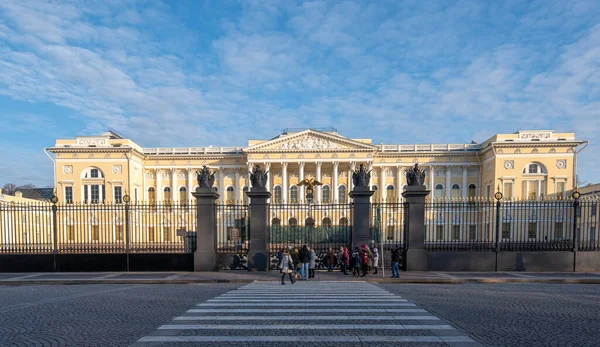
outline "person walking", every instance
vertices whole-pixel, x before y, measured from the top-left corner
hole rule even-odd
[[[335,264],[336,262],[336,256],[334,250],[333,252],[333,248],[329,248],[329,250],[327,254],[327,260],[328,272],[332,272]]]
[[[301,266],[300,273],[301,277],[305,280],[309,280],[309,271],[310,253],[307,246],[303,244],[303,246],[299,253],[299,259]]]
[[[361,262],[361,255],[360,251],[358,247],[354,247],[356,248],[352,254],[351,261],[352,263],[353,277],[358,277],[360,276]]]
[[[373,274],[377,274],[378,272],[379,258],[379,254],[378,249],[379,248],[375,247],[373,249],[373,262],[372,260],[373,268]]]
[[[343,267],[343,271],[344,275],[349,275],[348,270],[350,262],[350,257],[348,251],[349,250],[345,247],[343,247],[342,259]]]
[[[297,248],[294,248],[293,252],[289,249],[291,253],[290,255],[291,255],[293,262],[293,268],[294,276],[295,278],[299,278],[300,269],[299,252]]]
[[[315,276],[316,260],[317,256],[313,247],[311,250],[310,248],[309,261],[309,278],[314,278]]]
[[[288,275],[291,283],[294,284],[295,282],[294,278],[293,278],[292,274],[294,267],[293,260],[290,254],[284,249],[282,249],[281,252],[281,260],[279,264],[280,270],[281,268],[280,272],[282,273],[281,284],[285,286],[285,278],[286,274]]]
[[[400,259],[399,248],[395,246],[391,253],[392,277],[393,278],[399,278],[399,261]]]
[[[367,245],[363,244],[361,248],[360,255],[361,264],[362,268],[362,273],[361,277],[363,277],[367,275],[369,267],[370,257],[369,251]]]
[[[338,253],[338,262],[340,266],[340,271],[342,272],[346,271],[344,269],[344,264],[342,260],[343,255],[345,247],[341,247],[339,252]]]

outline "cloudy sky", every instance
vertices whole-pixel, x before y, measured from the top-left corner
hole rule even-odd
[[[376,143],[465,143],[484,140],[495,133],[511,133],[517,130],[539,129],[571,132],[592,143],[580,156],[579,175],[585,181],[600,182],[599,138],[600,132],[600,1],[551,1],[371,1],[367,2],[317,1],[313,2],[279,1],[57,1],[1,0],[0,5],[0,139],[0,182],[31,183],[41,186],[52,184],[52,164],[42,151],[60,138],[98,134],[110,127],[146,147],[168,146],[245,145],[248,139],[274,137],[286,127],[336,127],[343,136],[372,139]]]

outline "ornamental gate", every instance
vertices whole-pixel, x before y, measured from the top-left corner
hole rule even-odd
[[[342,247],[351,247],[352,230],[351,221],[352,205],[348,203],[342,204],[310,204],[300,203],[298,204],[269,204],[268,211],[269,250],[272,260],[271,268],[276,266],[276,254],[283,248],[300,248],[304,245],[316,250],[319,259],[323,258],[331,247],[337,252]]]

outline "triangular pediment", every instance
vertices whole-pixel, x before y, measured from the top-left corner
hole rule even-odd
[[[283,136],[248,147],[244,150],[245,152],[282,151],[352,151],[373,151],[378,147],[354,140],[335,134],[326,133],[310,129],[300,132]]]

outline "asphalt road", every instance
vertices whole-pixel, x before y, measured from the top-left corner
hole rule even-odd
[[[0,346],[126,346],[153,332],[159,327],[198,304],[241,286],[237,284],[188,284],[184,285],[48,285],[0,286]],[[423,285],[415,284],[377,284],[382,288],[410,300],[460,329],[484,345],[495,346],[600,346],[600,285],[500,284]],[[340,288],[345,286],[341,281]]]

